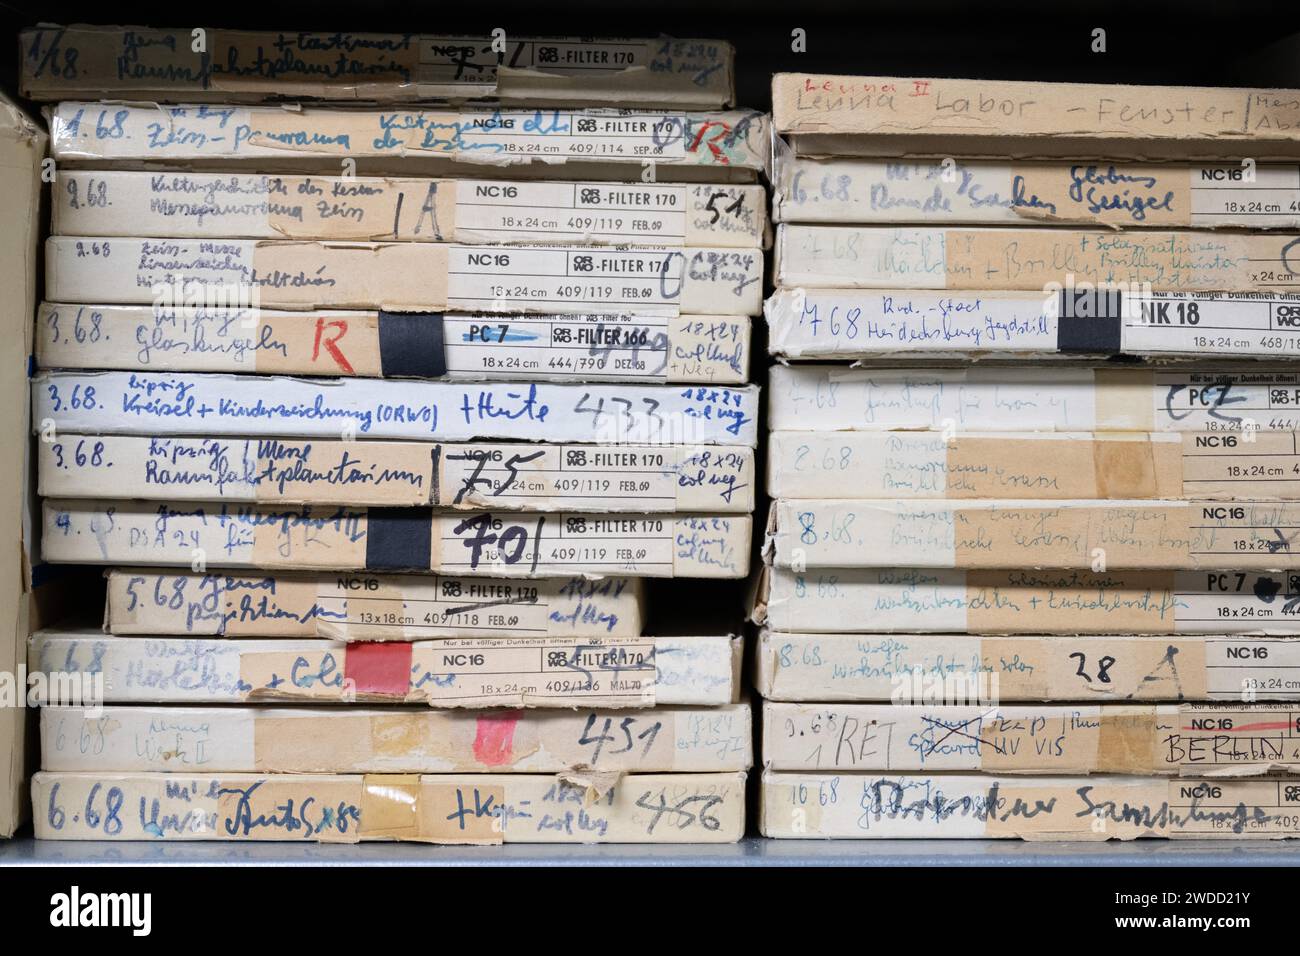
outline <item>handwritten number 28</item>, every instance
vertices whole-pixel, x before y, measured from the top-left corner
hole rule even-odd
[[[1116,661],[1112,656],[1104,655],[1097,660],[1096,678],[1099,683],[1110,684],[1109,670]],[[1070,659],[1077,659],[1078,663],[1076,675],[1081,677],[1087,682],[1091,683],[1093,679],[1086,670],[1086,654],[1079,652],[1069,654]]]

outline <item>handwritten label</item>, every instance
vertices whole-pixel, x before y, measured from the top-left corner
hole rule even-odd
[[[592,580],[576,578],[521,582],[439,576],[342,575],[317,578],[255,574],[209,574],[112,569],[108,576],[107,628],[114,634],[187,634],[237,637],[288,636],[370,641],[485,636],[635,635],[641,632],[640,588],[633,579],[614,577]]]
[[[721,444],[755,445],[758,389],[695,386],[667,389],[650,386],[533,384],[453,384],[355,379],[325,380],[130,372],[84,373],[50,372],[33,379],[34,420],[53,419],[60,431],[88,434],[184,434],[213,436],[336,437],[346,428],[368,438],[518,439],[565,442]]]
[[[1125,231],[953,229],[784,225],[778,227],[778,283],[788,287],[1003,290],[1041,290],[1046,283],[1145,284],[1158,291],[1201,290],[1250,291],[1293,288],[1300,279],[1300,236],[1291,235]]]
[[[635,511],[714,510],[748,512],[752,506],[753,456],[749,449],[728,453],[706,447],[660,446],[562,446],[538,444],[438,444],[327,441],[309,442],[274,439],[203,439],[68,435],[42,446],[39,457],[40,493],[50,497],[91,497],[102,493],[107,478],[113,497],[327,504],[433,506],[467,510],[487,508],[542,510],[570,507],[617,511],[636,499]]]
[[[766,167],[767,135],[764,115],[745,111],[701,113],[595,109],[576,110],[547,108],[450,111],[412,109],[374,110],[279,109],[274,107],[188,106],[143,107],[64,101],[51,110],[52,149],[58,159],[168,159],[345,157],[363,158],[429,156],[468,162],[588,161],[653,162],[760,170]]]

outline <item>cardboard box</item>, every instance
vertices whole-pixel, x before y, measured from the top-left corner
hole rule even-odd
[[[772,770],[828,772],[981,772],[995,774],[1116,774],[1242,777],[1300,772],[1300,742],[1297,738],[1294,708],[1285,704],[1217,705],[1195,704],[992,706],[928,704],[905,701],[889,704],[763,703],[763,765]],[[49,753],[50,710],[42,713],[44,752]],[[76,715],[68,723],[75,733],[81,721]]]
[[[469,638],[405,643],[347,643],[323,640],[258,640],[107,636],[94,629],[38,631],[30,640],[29,669],[51,688],[46,701],[67,706],[79,703],[181,703],[197,705],[281,701],[316,704],[352,704],[358,701],[423,704],[438,708],[535,707],[643,708],[668,705],[713,707],[740,701],[741,638],[731,636],[550,638]]]
[[[1300,318],[1300,294],[1292,292],[1258,293],[1105,291],[1095,295],[1064,289],[1054,295],[1043,292],[961,292],[788,289],[778,290],[765,303],[771,354],[788,358],[1011,359],[1065,359],[1085,355],[1218,359],[1250,358],[1291,360],[1300,355],[1300,339],[1291,326]]]
[[[324,506],[266,506],[245,504],[144,502],[76,499],[44,499],[42,555],[47,562],[66,563],[182,566],[204,571],[208,563],[221,568],[339,571],[410,571],[519,577],[628,575],[658,577],[743,578],[748,574],[752,518],[748,515],[679,515],[523,514],[504,512],[441,514],[424,508]]]
[[[1094,702],[1168,701],[1173,702],[1216,701],[1246,703],[1300,700],[1300,682],[1292,673],[1300,664],[1300,640],[1288,637],[1251,637],[1242,635],[981,637],[968,635],[790,634],[763,631],[756,656],[755,687],[764,698],[788,701],[890,701],[899,698],[921,702],[978,704],[1072,700]]]
[[[1300,499],[1300,434],[1293,432],[1251,432],[1252,441],[1224,441],[1225,436],[1192,433],[1104,432],[1067,433],[960,432],[952,437],[932,432],[876,432],[776,431],[769,437],[766,492],[781,499],[827,499],[840,497],[848,487],[861,499],[1232,499]]]
[[[38,444],[40,495],[53,498],[94,497],[359,506],[430,506],[459,510],[499,509],[537,511],[752,513],[754,506],[754,458],[752,449],[724,450],[708,446],[637,446],[494,443],[459,444],[363,441],[82,436],[63,434],[54,442]]]
[[[255,163],[257,172],[340,172],[342,160],[353,159],[357,175],[444,175],[450,172],[494,177],[494,171],[518,178],[521,167],[542,178],[639,179],[651,167],[656,181],[752,181],[766,168],[771,145],[767,115],[747,110],[702,112],[607,109],[420,109],[391,110],[229,105],[173,106],[73,101],[47,107],[52,152],[59,163],[134,164],[165,162],[200,169],[229,168],[231,161]]]
[[[1045,224],[1107,225],[1124,228],[1185,228],[1300,229],[1300,171],[1293,165],[1232,163],[1155,165],[1120,162],[1015,163],[958,159],[899,161],[871,159],[806,159],[778,153],[774,175],[773,220],[792,223]]]
[[[1300,569],[1300,549],[1291,545],[1300,524],[1300,502],[1240,500],[1230,502],[1151,500],[1064,500],[1048,502],[1033,500],[924,501],[827,499],[818,501],[777,501],[768,535],[778,567],[883,567],[900,566],[985,569],[1038,567],[1072,569],[1220,569],[1226,565],[1249,570]]]
[[[208,573],[113,568],[107,572],[105,630],[118,634],[323,638],[338,641],[380,641],[464,637],[635,637],[643,633],[643,593],[640,578],[546,579],[529,582],[422,575],[323,575]]]
[[[636,309],[665,314],[757,315],[761,312],[763,263],[761,251],[718,248],[644,249],[573,246],[493,247],[402,242],[379,243],[52,237],[46,241],[46,298],[59,303],[187,305],[315,309],[327,307],[418,311],[578,312]]]
[[[231,308],[208,309],[42,303],[37,320],[36,361],[41,368],[229,372],[399,378],[419,372],[424,380],[487,380],[743,384],[748,380],[751,320],[744,316],[668,316],[636,311],[614,314],[524,316],[520,315],[316,311],[298,312]]]
[[[744,833],[745,772],[715,774],[642,774],[622,776],[611,788],[594,789],[587,779],[537,775],[273,775],[239,774],[204,775],[39,773],[32,780],[33,801],[46,809],[35,825],[37,839],[170,841],[193,840],[249,841],[306,840],[339,843],[398,840],[440,844],[556,843],[725,843],[738,841]],[[123,807],[147,806],[146,816],[109,809],[87,815],[71,809],[90,805],[91,797],[120,793]]]
[[[734,50],[728,42],[702,39],[618,39],[507,37],[504,49],[496,49],[493,38],[402,34],[202,30],[203,48],[195,52],[195,30],[77,24],[69,26],[38,25],[19,34],[20,86],[23,97],[49,101],[79,97],[135,97],[159,101],[198,100],[256,101],[277,97],[400,102],[491,97],[502,102],[723,107],[734,100]]]
[[[275,176],[257,173],[149,172],[99,169],[61,171],[53,193],[52,232],[57,235],[322,240],[393,240],[467,243],[550,243],[612,245],[762,247],[766,238],[766,192],[762,185],[685,184],[463,180],[414,178]]]
[[[1193,432],[1206,434],[1206,440],[1245,443],[1251,432],[1300,430],[1300,375],[1279,367],[1254,369],[1228,366],[1175,370],[1123,367],[1075,367],[853,368],[833,365],[777,366],[770,368],[769,423],[771,430],[934,430],[956,435],[965,430],[1017,432],[1090,431]]]
[[[1065,292],[1094,299],[1099,291],[1142,296],[1153,291],[1259,291],[1296,289],[1300,236],[1287,233],[1244,233],[1177,231],[1116,231],[1055,228],[1006,229],[792,225],[779,225],[776,232],[774,282],[785,287],[971,290],[1040,290],[1045,297]]]
[[[5,362],[0,363],[0,394],[5,412],[0,427],[7,449],[0,475],[0,539],[7,543],[0,561],[0,672],[9,679],[0,678],[0,777],[0,838],[11,836],[27,816],[26,710],[21,704],[25,687],[12,676],[19,673],[34,610],[30,575],[34,537],[30,481],[30,439],[24,437],[30,427],[30,402],[27,381],[36,293],[41,192],[40,165],[46,150],[46,135],[15,105],[0,94],[0,168],[5,174],[5,187],[0,193],[0,209],[5,225],[0,242],[0,277],[5,291],[0,321],[8,346]]]
[[[838,76],[792,73],[773,76],[773,121],[777,132],[796,134],[795,147],[808,154],[1034,157],[1171,158],[1186,161],[1256,157],[1300,158],[1300,91],[1274,89],[1181,87],[951,79]]]
[[[89,717],[83,709],[54,707],[41,710],[42,769],[47,771],[204,773],[221,772],[299,773],[559,773],[580,768],[598,773],[743,771],[751,767],[751,710],[747,702],[707,709],[665,707],[630,715],[623,711],[474,711],[337,708],[295,709],[272,707],[105,707],[100,717]]]
[[[1236,571],[1062,571],[1040,570],[824,569],[799,572],[764,567],[753,618],[777,631],[857,632],[869,621],[873,632],[1111,634],[1227,633],[1300,634],[1300,575]]]
[[[717,444],[755,447],[757,438],[758,387],[705,386],[680,387],[525,383],[454,384],[420,381],[280,378],[276,377],[135,372],[48,372],[32,378],[33,422],[44,433],[228,436],[465,440],[482,439],[645,444]]]
[[[775,838],[930,838],[1060,840],[1128,840],[1140,837],[1243,840],[1300,837],[1300,822],[1294,806],[1300,795],[1291,779],[1251,780],[1119,776],[1026,778],[977,775],[763,774],[760,829],[764,836]]]

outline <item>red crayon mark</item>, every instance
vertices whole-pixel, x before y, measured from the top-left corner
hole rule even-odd
[[[319,358],[322,345],[339,367],[344,371],[350,374],[355,374],[354,368],[336,344],[346,335],[348,328],[347,320],[334,320],[327,322],[322,318],[318,318],[316,322],[315,337],[312,356],[313,363]],[[324,332],[327,327],[338,330],[328,338],[324,337]]]
[[[483,713],[477,720],[477,731],[473,746],[473,751],[476,758],[482,764],[493,767],[508,764],[513,757],[513,738],[517,723],[522,715],[520,710]]]
[[[929,80],[913,80],[913,92],[908,95],[918,97],[929,95]]]
[[[345,653],[344,678],[358,694],[376,694],[404,698],[409,691],[412,656],[412,645],[408,642],[351,643]]]
[[[708,121],[702,124],[694,139],[688,147],[689,152],[697,152],[706,132],[713,127],[719,127],[718,132],[709,138],[707,145],[715,160],[725,165],[729,164],[729,160],[723,153],[717,143],[731,133],[730,125],[722,122]]]

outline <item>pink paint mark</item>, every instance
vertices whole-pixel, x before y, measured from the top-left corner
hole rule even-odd
[[[379,642],[375,643],[354,643],[349,645],[345,657],[344,676],[358,694],[373,694],[405,698],[409,690],[412,658],[412,645],[408,642]]]
[[[518,721],[523,714],[519,709],[481,714],[477,720],[477,729],[473,747],[474,756],[483,765],[495,767],[507,764],[513,759],[513,738]]]

